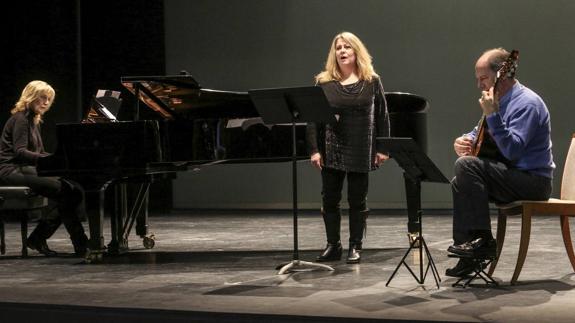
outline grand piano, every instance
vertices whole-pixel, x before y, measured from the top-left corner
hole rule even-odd
[[[85,201],[90,233],[90,252],[86,261],[100,261],[103,253],[118,254],[128,250],[128,237],[135,222],[138,235],[142,237],[145,248],[153,248],[155,237],[147,232],[147,207],[150,184],[157,180],[175,176],[177,172],[198,169],[216,164],[237,163],[287,162],[292,160],[292,126],[264,124],[246,92],[220,91],[202,88],[192,76],[186,74],[170,76],[121,77],[121,83],[137,98],[132,121],[107,120],[95,104],[85,115],[89,117],[80,123],[57,124],[57,146],[54,154],[40,159],[37,167],[39,176],[60,176],[79,183],[85,190]],[[296,129],[296,148],[298,159],[307,158],[305,147],[305,126],[299,124]],[[103,225],[105,213],[109,213],[111,224],[111,242],[105,246]],[[141,120],[140,104],[154,111],[152,120]],[[107,190],[114,190],[111,202]]]
[[[87,119],[80,123],[57,124],[57,146],[54,154],[39,159],[37,168],[39,176],[60,176],[79,183],[85,190],[85,202],[90,234],[90,252],[86,260],[90,262],[101,260],[103,253],[118,254],[128,250],[128,237],[135,222],[137,234],[142,237],[145,248],[153,248],[154,242],[153,235],[149,234],[147,224],[148,199],[150,184],[159,179],[173,178],[177,172],[198,169],[216,164],[235,163],[292,162],[292,125],[268,125],[264,124],[246,92],[235,92],[204,89],[190,74],[168,76],[135,76],[121,78],[122,85],[137,98],[133,116],[130,121],[107,120],[97,117],[103,115],[96,105],[86,112]],[[392,136],[412,137],[426,150],[426,117],[427,101],[422,97],[407,93],[394,92],[385,94],[390,114]],[[298,159],[308,159],[305,144],[305,126],[298,125],[296,131],[296,150]],[[105,212],[109,214],[111,223],[111,240],[106,247],[103,229]],[[153,113],[154,118],[142,120],[142,104]],[[416,213],[409,211],[410,223],[416,220]],[[113,198],[107,202],[107,190],[113,190]]]

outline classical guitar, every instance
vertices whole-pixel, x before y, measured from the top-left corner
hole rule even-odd
[[[496,93],[498,84],[502,79],[514,77],[516,72],[519,53],[517,50],[512,50],[509,56],[498,71],[495,82],[493,86],[494,90],[494,94]],[[483,114],[477,125],[477,134],[476,139],[472,147],[471,155],[478,156],[480,153],[483,144],[486,137],[485,130],[486,132],[486,116]]]

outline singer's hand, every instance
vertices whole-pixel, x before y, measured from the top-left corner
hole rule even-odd
[[[388,158],[389,160],[389,155],[388,155],[381,153],[376,153],[375,160],[375,165],[378,167],[384,163]]]
[[[310,157],[310,161],[312,165],[312,166],[320,170],[322,169],[322,161],[321,154],[319,153],[315,153]]]

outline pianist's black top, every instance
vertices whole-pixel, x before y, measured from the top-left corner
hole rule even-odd
[[[375,152],[386,153],[377,147],[376,137],[385,137],[390,135],[389,117],[382,84],[379,78],[373,78],[371,82],[363,80],[353,84],[342,85],[337,81],[331,81],[318,85],[323,88],[329,103],[334,108],[338,121],[332,124],[322,124],[308,123],[306,134],[308,147],[310,155],[320,152],[325,167],[344,171],[363,172],[368,172],[375,169]]]
[[[40,132],[40,126],[34,124],[34,113],[27,110],[15,113],[9,118],[4,127],[0,141],[0,176],[5,176],[10,174],[19,166],[35,166],[38,158],[45,155],[44,148]]]

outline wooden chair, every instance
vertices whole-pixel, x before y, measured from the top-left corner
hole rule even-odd
[[[5,242],[5,233],[4,218],[9,215],[15,216],[19,219],[21,224],[22,252],[22,257],[27,257],[27,247],[28,225],[28,221],[32,212],[48,205],[48,199],[44,197],[37,195],[28,187],[8,187],[0,187],[0,198],[1,202],[0,209],[0,254],[5,254],[6,247]]]
[[[558,215],[560,218],[560,223],[563,240],[569,260],[574,271],[575,271],[575,256],[570,232],[569,219],[570,216],[575,216],[575,134],[573,134],[565,163],[561,185],[560,199],[556,199],[552,198],[547,201],[534,201],[522,200],[503,205],[495,205],[498,209],[498,218],[496,238],[497,242],[497,251],[496,258],[491,264],[488,274],[492,275],[495,269],[502,250],[505,236],[507,216],[517,215],[521,215],[521,233],[517,261],[513,275],[510,282],[512,285],[516,283],[522,269],[526,256],[529,244],[531,228],[531,217],[537,215]]]

